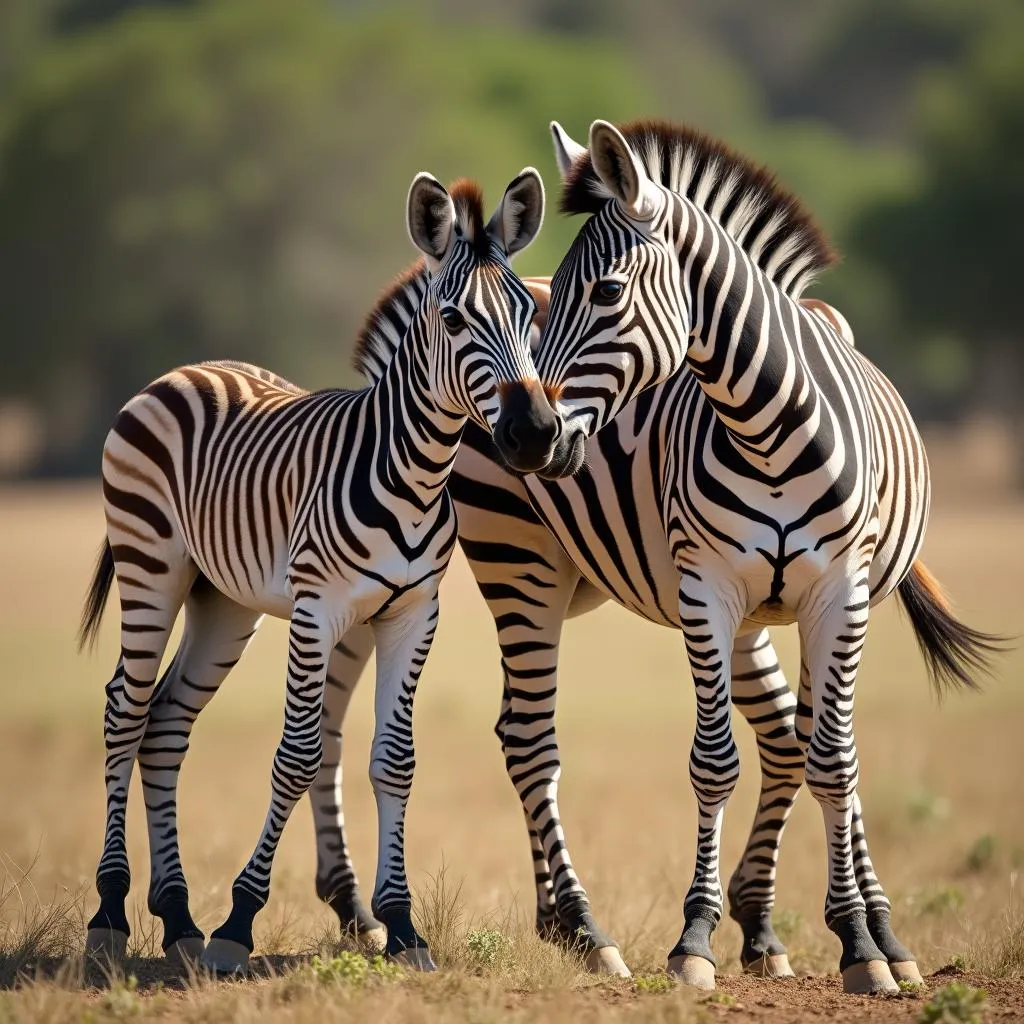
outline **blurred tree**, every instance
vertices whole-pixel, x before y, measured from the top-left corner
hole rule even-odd
[[[850,238],[857,251],[886,271],[898,300],[902,320],[921,358],[936,360],[955,337],[965,346],[963,360],[975,398],[1013,418],[1024,442],[1024,328],[1017,303],[1019,267],[1024,245],[1024,72],[1020,43],[1024,36],[1024,10],[1017,3],[986,4],[987,17],[975,27],[962,63],[930,76],[918,97],[922,177],[913,190],[873,205]],[[1024,483],[1024,448],[1021,444],[1021,478]]]
[[[328,5],[310,0],[223,0],[209,4],[144,5],[122,14],[107,4],[100,26],[60,38],[41,53],[10,96],[0,135],[0,399],[29,399],[43,414],[47,434],[43,472],[95,471],[105,430],[118,406],[155,375],[187,360],[232,357],[265,363],[309,386],[356,382],[347,370],[347,342],[378,291],[413,255],[404,230],[404,196],[414,172],[426,168],[446,180],[465,173],[480,178],[494,204],[503,185],[527,162],[553,172],[546,122],[555,115],[578,129],[595,116],[623,117],[649,103],[624,61],[603,46],[479,28],[452,29],[410,12],[385,11],[342,17]],[[522,271],[553,268],[572,228],[563,223],[522,259]]]

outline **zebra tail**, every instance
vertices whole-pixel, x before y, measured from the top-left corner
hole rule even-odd
[[[87,594],[78,635],[78,646],[79,652],[87,646],[91,649],[95,646],[104,610],[115,574],[115,565],[109,541],[105,540],[99,554],[93,576]]]
[[[1009,638],[977,631],[956,618],[938,581],[918,559],[898,587],[899,598],[910,619],[918,645],[924,658],[932,687],[940,700],[949,690],[966,689],[977,691],[981,689],[977,676],[993,675],[993,657],[1007,651]]]

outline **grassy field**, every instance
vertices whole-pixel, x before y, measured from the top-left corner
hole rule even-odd
[[[820,812],[806,793],[799,800],[782,852],[777,921],[801,980],[778,984],[738,977],[739,930],[726,921],[715,936],[724,993],[712,999],[651,980],[603,982],[581,973],[573,959],[533,939],[530,863],[521,814],[492,731],[501,693],[493,625],[460,556],[444,582],[442,624],[417,699],[417,773],[407,828],[410,872],[425,929],[445,970],[433,977],[352,979],[342,970],[292,969],[302,956],[331,945],[332,916],[313,894],[313,833],[305,804],[295,813],[279,852],[270,904],[258,920],[257,951],[269,955],[271,977],[246,983],[172,982],[158,961],[160,930],[146,915],[147,858],[143,807],[136,791],[129,812],[137,985],[83,986],[74,959],[55,967],[60,957],[81,948],[103,827],[101,707],[104,687],[115,659],[116,614],[107,617],[98,654],[79,656],[73,642],[80,604],[103,527],[96,484],[0,491],[2,718],[0,722],[0,981],[0,1022],[133,1019],[459,1021],[600,1019],[684,1021],[745,1009],[753,1020],[793,1020],[816,1007],[833,1019],[915,1019],[927,995],[881,1004],[838,996],[838,944],[822,923],[826,858]],[[875,864],[893,902],[896,929],[929,974],[960,956],[969,982],[988,986],[993,1015],[1024,1014],[1024,885],[1017,876],[1024,863],[1024,649],[1007,655],[984,695],[954,697],[940,707],[931,697],[909,627],[891,603],[875,612],[858,688],[857,725],[868,832]],[[606,607],[565,629],[559,716],[563,760],[562,807],[571,849],[600,921],[620,941],[626,961],[642,976],[657,973],[681,926],[681,902],[691,874],[696,811],[686,772],[694,702],[679,635]],[[266,809],[270,761],[281,728],[284,629],[269,622],[197,726],[181,786],[183,852],[198,923],[209,932],[226,914],[231,880],[252,850]],[[935,514],[924,555],[969,622],[987,630],[1019,633],[1024,622],[1024,507],[1006,506]],[[374,870],[375,812],[366,770],[372,722],[371,686],[365,681],[355,698],[347,730],[345,801],[354,857],[368,891]],[[730,871],[745,840],[757,789],[757,762],[749,730],[736,722],[745,773],[727,812],[723,862]],[[485,928],[502,931],[492,957],[467,935]],[[795,674],[795,633],[777,634],[786,667]]]

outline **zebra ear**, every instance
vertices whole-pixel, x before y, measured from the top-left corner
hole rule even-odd
[[[540,229],[543,219],[545,200],[544,187],[539,173],[533,167],[527,167],[509,184],[501,202],[487,224],[487,233],[502,245],[509,257],[520,251],[533,241]]]
[[[407,199],[407,229],[413,244],[435,263],[433,270],[445,259],[451,247],[455,217],[455,207],[450,195],[437,179],[425,172],[420,172],[413,181]]]
[[[552,136],[556,162],[563,182],[576,160],[587,153],[586,148],[573,140],[565,131],[557,121],[552,121],[549,126]]]
[[[605,121],[597,120],[591,124],[589,143],[591,158],[596,173],[611,195],[632,219],[643,221],[650,220],[656,211],[655,187],[635,153],[615,126]]]

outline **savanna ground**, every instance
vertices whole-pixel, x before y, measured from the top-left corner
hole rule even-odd
[[[799,977],[772,983],[739,975],[739,930],[726,920],[715,934],[721,991],[711,996],[677,988],[658,974],[681,926],[681,902],[692,871],[695,809],[686,769],[694,703],[679,636],[609,606],[565,628],[559,717],[563,761],[562,808],[572,851],[599,920],[618,938],[637,981],[600,980],[581,972],[574,958],[533,938],[530,858],[520,811],[491,729],[500,703],[494,628],[460,555],[445,579],[442,622],[417,700],[417,774],[408,819],[408,861],[421,924],[443,969],[429,977],[359,977],[361,963],[338,961],[332,969],[309,967],[310,954],[334,955],[334,918],[313,892],[314,849],[308,808],[298,808],[280,846],[270,904],[257,921],[257,952],[268,957],[259,979],[236,983],[174,978],[160,959],[160,929],[144,911],[148,876],[143,807],[136,791],[129,810],[133,932],[125,980],[82,977],[81,952],[103,826],[102,690],[115,660],[116,614],[108,614],[97,655],[77,655],[74,634],[82,596],[103,529],[96,484],[0,490],[0,655],[3,714],[0,724],[0,1022],[114,1020],[467,1022],[593,1020],[916,1020],[933,992],[952,980],[988,989],[987,1020],[1024,1020],[1024,700],[1024,648],[1004,658],[984,695],[955,696],[940,707],[931,696],[909,627],[892,603],[876,611],[858,687],[857,726],[869,839],[877,868],[893,902],[896,931],[918,954],[930,991],[883,1002],[842,996],[837,970],[839,947],[822,922],[825,857],[820,811],[805,792],[799,801],[781,851],[776,923]],[[209,933],[226,914],[231,881],[254,845],[265,813],[270,761],[280,730],[284,650],[282,626],[269,622],[197,726],[181,785],[181,837],[197,921]],[[938,502],[924,554],[968,621],[987,630],[1021,633],[1024,507],[1006,502]],[[347,729],[345,798],[352,848],[368,896],[375,863],[375,811],[366,768],[372,721],[371,684],[365,679],[354,701]],[[736,721],[745,773],[727,811],[723,863],[730,872],[746,837],[759,780],[749,729]],[[787,670],[796,670],[795,634],[785,629],[776,636]],[[951,475],[944,490],[954,500],[964,483]]]

